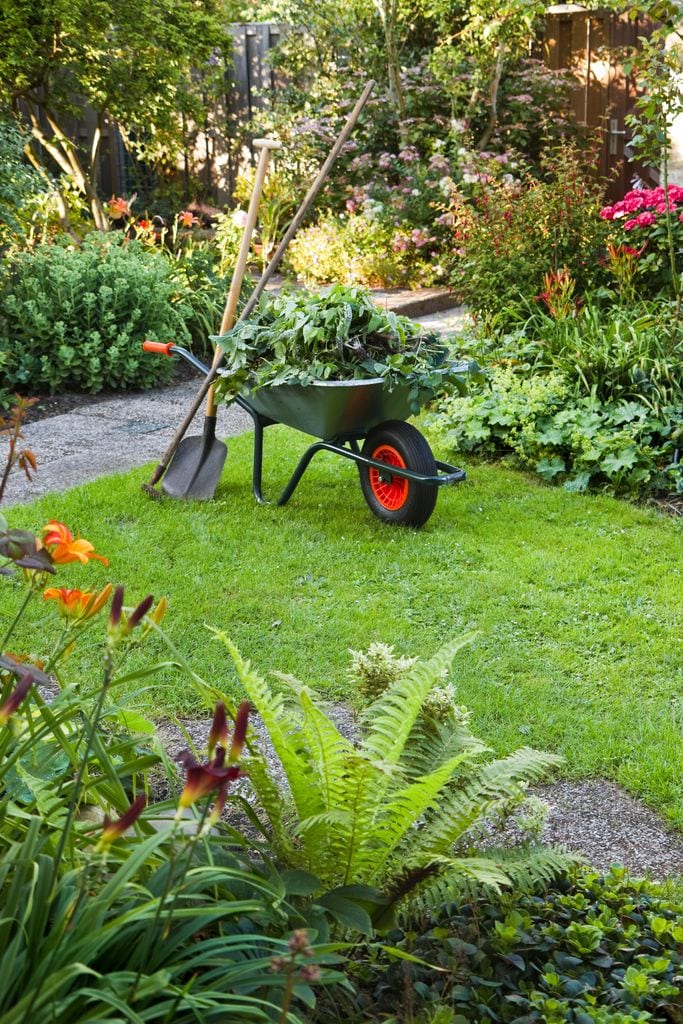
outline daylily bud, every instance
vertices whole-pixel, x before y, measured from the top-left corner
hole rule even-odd
[[[216,704],[212,725],[208,737],[208,753],[211,758],[216,747],[219,743],[227,748],[228,736],[228,730],[225,705],[222,701]]]
[[[0,726],[6,725],[9,719],[16,711],[25,698],[34,682],[34,678],[31,674],[27,673],[20,680],[5,702],[0,708]]]
[[[127,622],[126,631],[131,632],[141,621],[153,605],[154,599],[152,595],[148,595],[145,599],[142,600],[129,616]]]
[[[99,848],[107,847],[117,839],[124,835],[126,831],[130,828],[139,817],[146,805],[147,799],[145,795],[140,795],[136,799],[125,813],[117,821],[113,821],[105,814],[102,833],[98,845]]]
[[[124,590],[123,586],[118,586],[115,590],[111,605],[109,621],[109,628],[110,632],[116,632],[120,624],[123,604]]]
[[[240,705],[236,716],[233,737],[229,757],[229,763],[234,763],[239,759],[245,742],[248,726],[248,719],[250,706],[248,701],[243,701]]]

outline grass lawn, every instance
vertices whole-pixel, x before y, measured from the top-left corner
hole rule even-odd
[[[384,526],[366,509],[353,465],[331,455],[318,455],[288,507],[257,507],[251,495],[251,437],[234,439],[217,499],[207,504],[152,501],[139,490],[150,469],[113,477],[7,512],[12,525],[36,529],[50,517],[63,520],[110,557],[110,568],[64,566],[57,585],[91,588],[108,580],[125,583],[131,604],[149,592],[170,598],[165,629],[200,674],[235,694],[235,684],[226,656],[203,628],[205,622],[225,629],[262,672],[278,669],[315,684],[332,699],[354,699],[347,677],[348,648],[366,648],[374,639],[392,643],[400,653],[429,656],[444,639],[477,628],[479,636],[460,656],[455,672],[461,700],[473,710],[475,731],[501,752],[526,743],[563,752],[569,776],[603,775],[615,779],[683,825],[683,578],[680,523],[607,497],[587,497],[549,488],[503,466],[474,465],[467,484],[441,491],[434,516],[421,532]],[[283,483],[306,439],[279,426],[267,432],[265,481],[274,493]],[[198,706],[184,676],[169,673],[138,699],[157,714],[191,712]],[[13,650],[43,650],[42,632],[57,630],[46,608],[36,603]],[[92,633],[72,660],[72,670],[91,680],[99,676],[100,656]],[[12,609],[11,583],[0,590],[0,613],[5,620]]]

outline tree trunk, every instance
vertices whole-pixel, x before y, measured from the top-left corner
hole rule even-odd
[[[400,122],[404,121],[406,117],[406,107],[400,73],[400,65],[396,35],[397,10],[395,0],[375,0],[375,6],[380,18],[384,34],[387,58],[387,67],[390,99]],[[402,127],[399,123],[399,134],[403,136]]]
[[[484,150],[489,143],[498,122],[498,100],[499,90],[505,63],[506,49],[504,42],[500,42],[497,53],[495,65],[490,85],[489,94],[489,104],[490,110],[488,123],[478,143],[478,150]]]
[[[84,168],[79,158],[74,145],[62,131],[53,115],[44,107],[35,101],[27,103],[33,138],[40,144],[63,172],[74,180],[78,189],[88,200],[96,227],[101,231],[108,231],[110,225],[103,207],[94,187],[91,177]],[[43,129],[37,113],[42,110],[53,135],[48,137]],[[99,140],[94,156],[98,156]]]

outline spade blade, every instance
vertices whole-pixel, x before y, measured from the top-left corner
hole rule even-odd
[[[170,497],[199,500],[209,500],[213,497],[221,476],[227,454],[227,445],[215,438],[215,419],[211,417],[214,421],[205,423],[204,435],[184,439],[177,450],[162,482],[162,491]]]

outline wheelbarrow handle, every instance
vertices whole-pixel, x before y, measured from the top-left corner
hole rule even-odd
[[[173,342],[163,343],[150,340],[145,340],[142,345],[143,350],[150,353],[162,354],[172,358],[174,346],[175,347]]]

